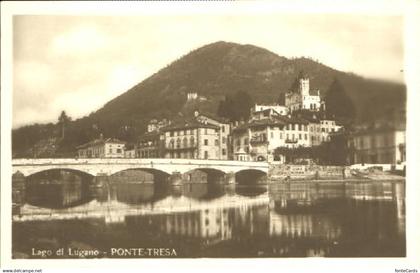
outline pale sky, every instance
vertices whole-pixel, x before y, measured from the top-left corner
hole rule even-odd
[[[64,109],[74,120],[97,110],[109,101],[193,49],[221,40],[243,44],[251,44],[265,48],[281,56],[290,57],[308,56],[338,70],[355,73],[363,76],[403,82],[403,18],[398,16],[336,15],[264,15],[250,16],[207,15],[173,16],[122,16],[118,17],[102,16],[14,16],[13,65],[13,127],[39,122],[56,122],[60,112]]]

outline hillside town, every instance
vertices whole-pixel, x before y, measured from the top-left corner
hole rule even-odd
[[[276,104],[255,104],[250,110],[249,119],[234,122],[230,122],[226,119],[209,113],[201,112],[197,110],[190,116],[179,118],[158,120],[154,119],[149,121],[146,132],[138,138],[137,143],[126,143],[114,138],[104,138],[101,133],[100,138],[84,144],[77,147],[79,158],[169,158],[251,161],[263,161],[283,163],[317,163],[317,158],[313,156],[315,149],[323,145],[340,142],[340,149],[333,148],[335,153],[344,153],[344,162],[327,162],[334,165],[353,164],[400,164],[405,162],[405,140],[404,111],[390,113],[390,117],[385,121],[378,121],[373,124],[356,126],[350,131],[331,117],[327,117],[325,101],[321,98],[319,90],[311,90],[309,76],[300,78],[297,90],[286,91],[284,105]],[[193,92],[187,94],[186,101],[206,99]]]

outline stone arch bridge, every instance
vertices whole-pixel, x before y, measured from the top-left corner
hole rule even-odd
[[[201,170],[210,174],[214,173],[223,174],[228,183],[231,183],[237,173],[257,173],[267,175],[269,167],[267,162],[232,161],[220,160],[179,159],[150,159],[102,158],[85,158],[81,159],[57,158],[52,159],[12,159],[12,168],[13,174],[19,172],[26,177],[40,172],[57,169],[62,169],[78,171],[95,176],[109,176],[125,170],[138,169],[158,173],[169,176],[174,181],[179,180],[182,175],[194,170]]]

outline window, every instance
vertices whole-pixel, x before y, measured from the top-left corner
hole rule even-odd
[[[204,134],[208,134],[208,131],[206,127],[204,130]]]
[[[208,151],[204,151],[204,158],[207,159],[208,159]]]
[[[204,139],[204,145],[207,146],[208,146],[208,139]]]
[[[188,141],[186,137],[184,137],[183,140],[183,146],[184,148],[188,147]]]
[[[299,140],[303,139],[302,138],[302,136],[299,132]]]
[[[280,133],[279,136],[280,139],[282,139],[282,133]]]
[[[176,141],[176,148],[180,148],[181,144],[181,140],[178,138]]]
[[[304,134],[304,139],[307,140],[307,134]]]
[[[226,142],[226,137],[222,137],[222,143],[225,144]]]
[[[117,149],[116,152],[116,153],[120,153],[118,154],[122,153],[122,150],[121,149]]]
[[[226,155],[226,149],[222,149],[222,155]]]
[[[274,135],[272,131],[270,134],[271,139],[272,138],[274,138]]]
[[[190,137],[190,144],[192,148],[195,144],[195,140],[194,137]]]
[[[109,150],[109,153],[113,153],[113,151],[111,147]]]
[[[219,144],[219,140],[217,139],[215,139],[215,146],[218,146]]]
[[[174,136],[174,132],[172,131],[169,133],[172,138]]]
[[[221,127],[223,128],[221,128],[223,133],[224,131],[225,133],[225,128],[223,124]]]

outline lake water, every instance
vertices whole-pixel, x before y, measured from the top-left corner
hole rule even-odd
[[[14,258],[93,258],[222,257],[311,257],[315,256],[336,257],[402,257],[406,256],[405,223],[405,182],[318,183],[314,181],[282,183],[266,186],[226,186],[202,183],[173,186],[159,184],[127,182],[111,179],[101,187],[94,187],[80,178],[67,179],[30,181],[27,185],[23,203],[15,205],[13,212],[12,245]]]

